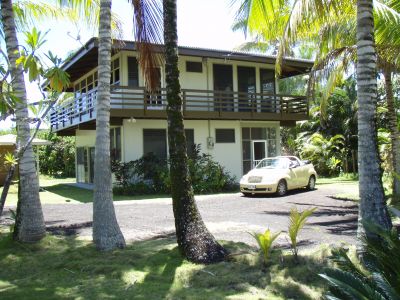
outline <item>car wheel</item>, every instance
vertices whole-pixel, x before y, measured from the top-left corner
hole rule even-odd
[[[311,176],[310,176],[308,184],[306,187],[308,190],[313,190],[315,189],[316,179],[314,175],[313,175]]]
[[[277,186],[277,190],[276,192],[278,196],[284,196],[287,192],[287,185],[285,180],[280,180]]]
[[[247,197],[251,197],[252,195],[253,194],[249,193],[242,192],[243,196]]]

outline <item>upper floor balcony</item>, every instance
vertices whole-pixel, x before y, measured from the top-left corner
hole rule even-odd
[[[308,102],[306,96],[301,96],[278,94],[206,90],[182,89],[182,110],[185,119],[244,120],[267,121],[279,121],[283,124],[294,124],[295,121],[308,119]],[[122,122],[122,119],[133,118],[167,119],[166,110],[166,89],[160,89],[158,93],[149,94],[144,87],[135,88],[124,86],[112,86],[111,93],[111,105],[110,116],[112,120]],[[90,129],[95,129],[97,88],[96,87],[86,93],[78,95],[71,101],[60,104],[53,109],[50,114],[51,130],[66,133],[83,125]]]

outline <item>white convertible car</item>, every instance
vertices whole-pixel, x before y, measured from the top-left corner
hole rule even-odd
[[[243,176],[240,181],[240,191],[245,195],[249,195],[259,193],[276,193],[280,196],[284,196],[288,190],[290,190],[305,187],[310,190],[315,189],[317,175],[313,165],[307,161],[302,161],[294,156],[277,156],[279,157],[266,158],[256,165],[256,167]]]

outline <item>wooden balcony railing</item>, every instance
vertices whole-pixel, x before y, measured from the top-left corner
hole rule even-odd
[[[308,103],[305,96],[298,96],[278,94],[252,93],[225,91],[213,91],[189,89],[182,89],[182,113],[189,118],[243,119],[266,120],[303,120],[308,118]],[[111,116],[118,117],[165,117],[166,103],[166,90],[162,89],[156,93],[150,94],[143,88],[135,88],[119,86],[113,86],[111,93]],[[95,119],[95,109],[97,93],[97,88],[81,95],[70,102],[60,104],[53,109],[50,115],[52,129],[57,130],[75,125]]]

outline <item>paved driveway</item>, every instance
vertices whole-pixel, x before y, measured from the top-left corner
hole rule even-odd
[[[300,236],[303,245],[307,246],[319,243],[354,243],[357,224],[357,206],[355,202],[349,201],[335,200],[331,196],[340,193],[345,193],[354,188],[354,184],[329,184],[318,186],[317,190],[309,192],[304,190],[292,192],[285,197],[280,198],[272,196],[243,197],[240,193],[218,195],[200,196],[196,197],[199,209],[207,226],[217,239],[255,244],[255,240],[247,233],[255,231],[260,232],[268,228],[274,231],[287,231],[288,217],[290,209],[295,206],[300,210],[317,206],[317,210],[306,225]],[[122,230],[127,240],[136,240],[165,235],[174,234],[174,221],[172,211],[171,199],[162,199],[131,201],[125,201],[115,202],[116,213]],[[78,233],[82,236],[90,238],[91,234],[92,204],[56,204],[43,206],[46,222],[49,230],[70,233]],[[287,244],[286,234],[282,234],[277,243]]]

